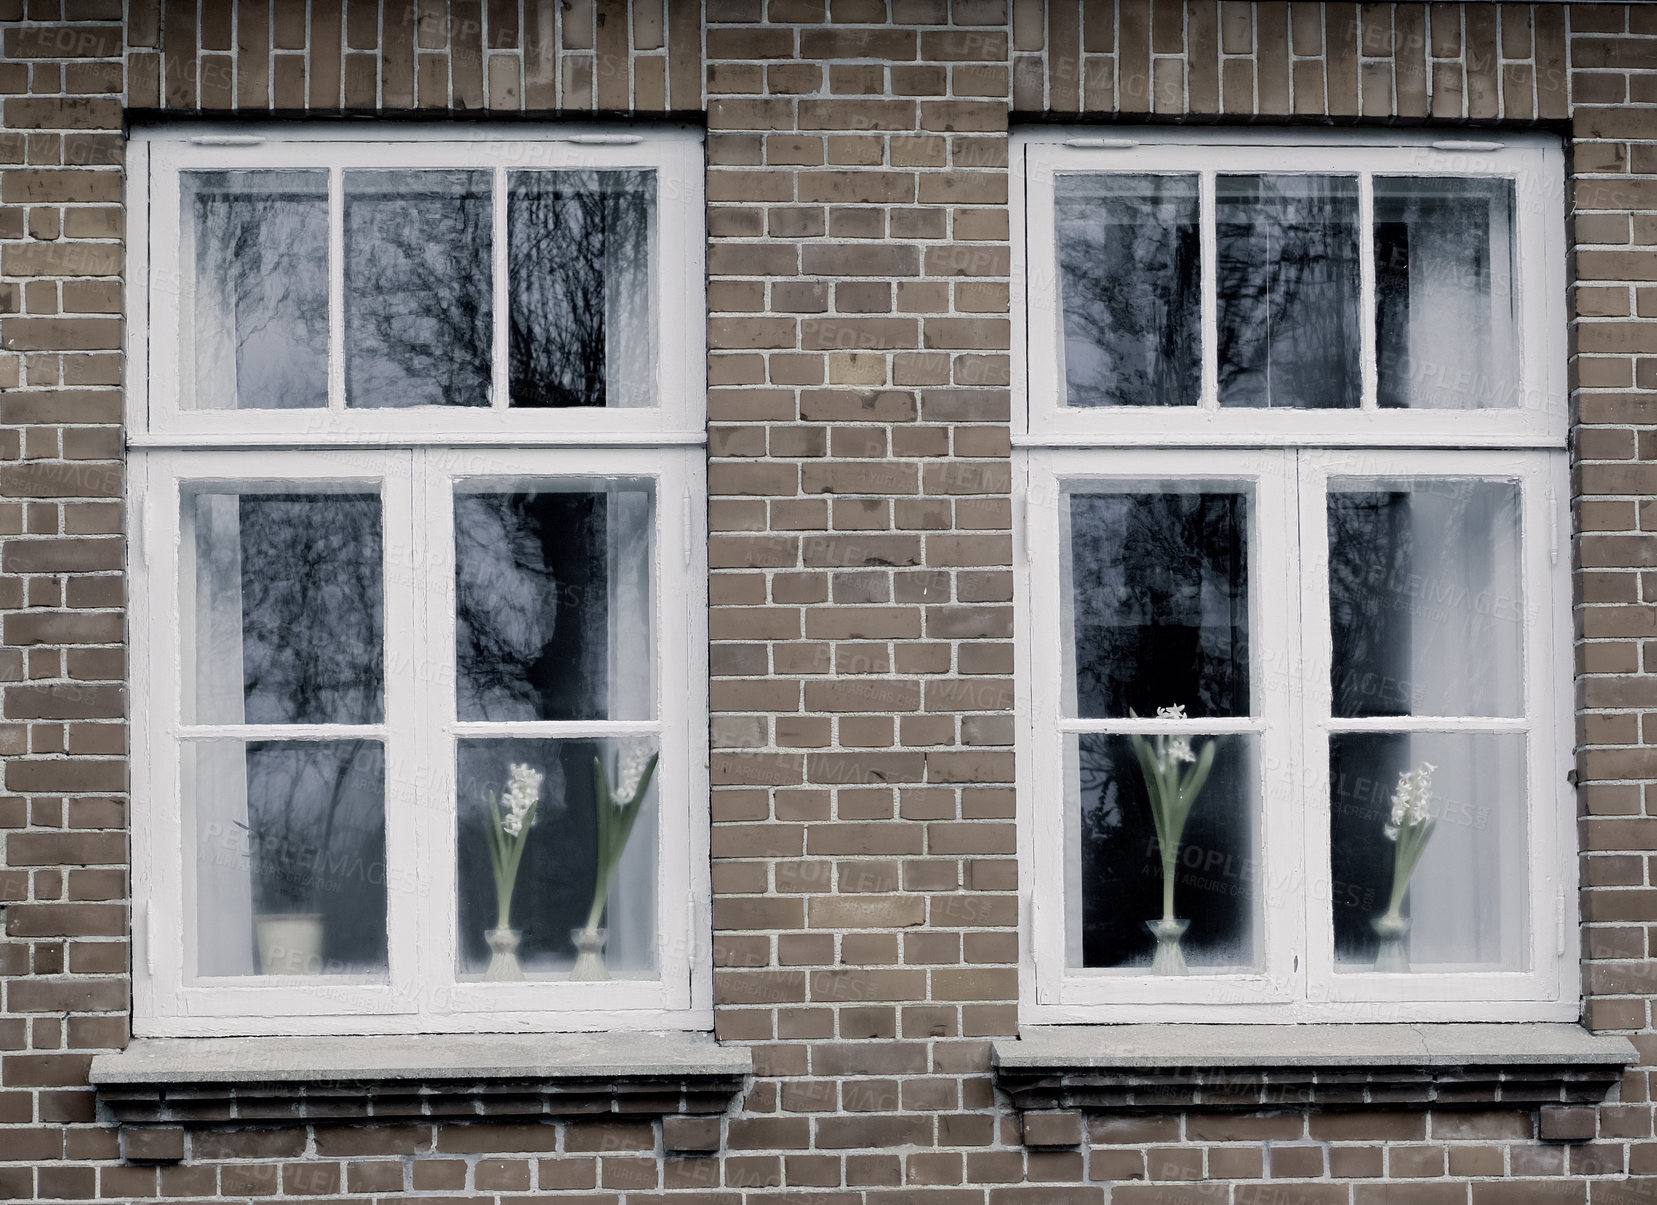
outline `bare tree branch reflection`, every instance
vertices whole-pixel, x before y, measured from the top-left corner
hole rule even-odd
[[[526,407],[601,407],[625,403],[616,396],[615,379],[624,369],[615,357],[646,363],[651,355],[647,288],[649,230],[654,201],[654,173],[639,171],[521,172],[512,174],[509,193],[510,325],[509,353],[512,405]]]
[[[194,240],[194,285],[195,404],[201,408],[297,408],[327,405],[328,299],[328,203],[325,171],[236,171],[184,174],[181,184]]]
[[[488,406],[493,313],[491,277],[492,210],[490,177],[486,171],[421,171],[349,172],[345,173],[346,311],[347,398],[353,406],[398,407],[421,405]]]

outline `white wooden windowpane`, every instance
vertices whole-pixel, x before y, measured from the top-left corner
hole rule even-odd
[[[1332,922],[1338,971],[1394,974],[1526,970],[1528,951],[1526,741],[1522,734],[1417,731],[1337,733],[1330,737]],[[1388,913],[1396,910],[1402,921],[1395,961],[1378,960]],[[1412,825],[1412,807],[1425,823]]]
[[[1384,408],[1470,409],[1518,406],[1513,208],[1515,185],[1511,179],[1377,176],[1374,180],[1373,248],[1376,292],[1374,326],[1379,373],[1378,402]]]
[[[463,739],[457,746],[458,977],[474,982],[497,980],[513,962],[528,980],[565,980],[576,962],[578,934],[592,922],[602,937],[606,972],[617,980],[656,978],[657,773],[678,773],[678,768],[649,762],[660,753],[656,738],[645,736],[619,739]],[[491,930],[511,929],[513,958],[492,967]],[[533,809],[514,818],[514,799],[534,800]],[[497,857],[514,877],[496,876]],[[647,764],[653,772],[648,782],[639,781]]]
[[[1178,706],[1192,717],[1250,715],[1248,534],[1251,522],[1249,494],[1214,482],[1112,482],[1108,489],[1077,487],[1065,493],[1063,519],[1068,523],[1061,554],[1068,647],[1066,695],[1069,714],[1085,717],[1153,716],[1160,708]]]
[[[350,487],[323,492],[276,482],[248,483],[234,492],[212,489],[188,492],[183,499],[185,531],[193,531],[194,580],[180,584],[193,603],[192,690],[187,697],[186,720],[205,724],[378,724],[384,717],[384,604],[381,500],[378,492],[358,492]]]
[[[385,975],[387,967],[387,902],[384,747],[378,740],[210,742],[188,742],[183,748],[184,784],[195,875],[195,963],[197,976]]]
[[[1216,177],[1216,275],[1217,281],[1219,402],[1222,407],[1357,408],[1361,399],[1358,183],[1354,176],[1222,174]]]
[[[488,271],[493,225],[490,173],[479,170],[350,171],[344,172],[345,336],[346,402],[352,407],[401,407],[434,405],[477,407],[488,406],[493,336],[492,287]]]
[[[1337,719],[1405,715],[1450,716],[1517,716],[1523,713],[1523,621],[1525,602],[1521,576],[1519,483],[1469,478],[1335,478],[1328,485],[1329,585],[1333,651],[1333,714]]]
[[[654,717],[651,566],[655,495],[650,480],[566,480],[468,483],[454,496],[457,717],[460,721],[635,720]]]
[[[531,171],[509,172],[508,226],[511,405],[529,408],[606,407],[634,408],[654,405],[655,339],[651,304],[651,233],[655,225],[657,173],[646,171]]]
[[[1210,735],[1160,732],[1143,734],[1080,734],[1066,738],[1067,807],[1075,812],[1069,836],[1078,846],[1078,878],[1072,888],[1081,899],[1067,943],[1069,966],[1118,969],[1155,976],[1168,973],[1156,964],[1156,927],[1167,918],[1174,919],[1183,961],[1194,974],[1233,974],[1257,969],[1260,960],[1259,739],[1251,734]],[[1195,777],[1201,783],[1184,817],[1180,817],[1176,784],[1189,786]],[[1162,832],[1173,821],[1170,838],[1165,847]]]
[[[1196,406],[1201,393],[1199,177],[1195,175],[1065,174],[1056,178],[1054,200],[1059,282],[1064,325],[1065,403],[1071,406]]]
[[[186,298],[183,334],[187,350],[183,367],[193,407],[206,410],[314,408],[327,405],[328,184],[325,170],[243,170],[183,172],[179,180]]]

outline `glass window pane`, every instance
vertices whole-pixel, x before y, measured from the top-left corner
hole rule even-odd
[[[535,171],[510,172],[508,215],[511,405],[526,407],[638,407],[655,405],[655,347],[650,300],[650,254],[656,202],[656,177],[653,171]]]
[[[1414,715],[1519,716],[1523,707],[1523,597],[1520,579],[1520,489],[1514,481],[1422,478],[1385,481],[1331,479],[1328,499],[1333,715],[1340,718]]]
[[[1061,174],[1055,181],[1055,224],[1064,337],[1064,369],[1067,405],[1197,405],[1201,390],[1199,193],[1195,175]]]
[[[191,300],[180,321],[184,339],[183,372],[193,387],[184,404],[200,409],[325,407],[328,393],[328,184],[326,171],[255,170],[181,173],[181,223],[186,249],[182,260]]]
[[[457,711],[460,720],[556,720],[645,719],[654,715],[651,559],[654,493],[650,481],[572,481],[515,483],[507,488],[464,489],[455,496]]]
[[[1352,408],[1361,405],[1361,369],[1358,183],[1354,177],[1307,175],[1219,175],[1216,184],[1219,403],[1223,406],[1248,407]]]
[[[655,737],[609,740],[567,739],[471,739],[458,742],[458,975],[468,979],[494,979],[570,975],[577,955],[577,935],[592,919],[603,933],[601,957],[608,975],[650,977],[655,971],[657,777],[654,772]],[[501,928],[514,933],[502,948]]]
[[[386,886],[383,746],[374,740],[222,742],[186,742],[181,753],[195,851],[196,965],[199,976],[266,975],[384,974],[387,967]]]
[[[194,581],[185,581],[186,598],[194,600],[194,628],[187,655],[185,719],[197,723],[379,723],[383,716],[383,613],[381,501],[375,493],[201,493],[184,498],[186,536],[194,553]]]
[[[1485,178],[1375,178],[1374,183],[1374,250],[1376,281],[1376,335],[1379,406],[1445,409],[1512,407],[1518,405],[1513,249],[1514,182]]]
[[[1069,966],[1166,970],[1154,963],[1159,943],[1151,927],[1168,914],[1189,925],[1177,940],[1182,958],[1192,971],[1242,970],[1258,966],[1259,900],[1257,868],[1258,739],[1249,735],[1202,736],[1143,736],[1145,761],[1127,735],[1084,734],[1066,739],[1067,810],[1074,839],[1067,916]],[[1188,810],[1181,816],[1166,811],[1173,800],[1153,788],[1148,773],[1161,775],[1165,766],[1178,773],[1180,786],[1195,772],[1201,775]],[[1167,825],[1174,874],[1172,896],[1168,897],[1159,828]]]
[[[492,329],[492,209],[490,175],[485,171],[429,170],[421,171],[351,171],[344,174],[346,390],[348,406],[401,407],[426,405],[487,406],[490,401]]]
[[[1338,969],[1394,971],[1525,970],[1530,908],[1527,883],[1525,737],[1515,733],[1339,733],[1331,738],[1331,828],[1333,919]],[[1400,922],[1387,920],[1396,890]],[[1384,960],[1382,934],[1394,938]]]
[[[1122,492],[1070,492],[1065,495],[1068,535],[1062,550],[1063,595],[1070,659],[1066,667],[1066,712],[1081,717],[1152,716],[1158,707],[1179,704],[1192,716],[1245,716],[1251,713],[1248,608],[1249,495],[1207,483],[1137,482],[1112,487]]]

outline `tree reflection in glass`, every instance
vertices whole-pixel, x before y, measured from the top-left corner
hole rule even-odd
[[[360,407],[487,406],[490,400],[492,329],[492,205],[489,173],[481,171],[427,170],[419,171],[347,171],[344,176],[346,367],[347,405]]]
[[[383,717],[383,602],[380,498],[371,494],[247,494],[201,493],[191,498],[196,564],[196,677],[193,718],[202,723],[379,723]]]
[[[512,492],[460,492],[455,496],[457,713],[462,721],[640,719],[653,715],[649,570],[652,495],[644,483],[588,483]]]
[[[1066,608],[1070,629],[1072,714],[1086,718],[1154,715],[1159,707],[1182,703],[1193,718],[1249,715],[1247,536],[1249,499],[1242,493],[1156,492],[1142,486],[1143,492],[1067,494],[1069,537],[1065,547]]]
[[[185,371],[192,384],[195,409],[301,408],[326,406],[328,390],[328,188],[326,171],[257,170],[181,173],[181,220],[185,234],[185,279],[192,298],[186,314]]]
[[[649,293],[650,236],[655,208],[656,175],[649,171],[518,171],[509,174],[508,231],[510,318],[509,349],[511,405],[521,407],[632,407],[653,405],[654,344]]]
[[[188,616],[185,722],[228,726],[378,724],[384,716],[382,519],[378,494],[249,492],[199,492],[184,498]],[[386,890],[383,744],[375,738],[207,740],[185,742],[185,775],[195,839],[196,957],[199,973],[209,975],[356,973],[383,970],[386,964]]]
[[[1199,178],[1193,175],[1063,174],[1055,180],[1055,227],[1064,336],[1064,369],[1067,404],[1072,406],[1145,405],[1197,405],[1201,388]]]
[[[1248,407],[1355,408],[1361,404],[1358,185],[1356,177],[1309,175],[1218,175],[1216,182],[1216,221],[1219,401],[1222,406]]]

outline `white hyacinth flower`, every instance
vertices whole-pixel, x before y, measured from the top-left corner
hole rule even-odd
[[[1388,824],[1382,829],[1388,840],[1396,841],[1403,826],[1420,827],[1429,819],[1432,794],[1432,773],[1437,769],[1433,763],[1421,762],[1415,769],[1401,772],[1391,799],[1391,808]]]
[[[653,753],[650,742],[646,740],[632,740],[624,743],[619,755],[612,801],[619,807],[631,801],[638,789],[648,763]]]
[[[527,764],[515,763],[510,766],[508,786],[502,800],[506,812],[501,822],[501,827],[509,836],[516,837],[522,832],[526,817],[538,801],[544,775]]]
[[[1166,747],[1166,756],[1170,762],[1194,763],[1196,759],[1189,738],[1176,736],[1169,738]]]
[[[1176,704],[1171,706],[1157,707],[1157,715],[1158,719],[1172,719],[1183,720],[1187,718],[1184,705]]]

